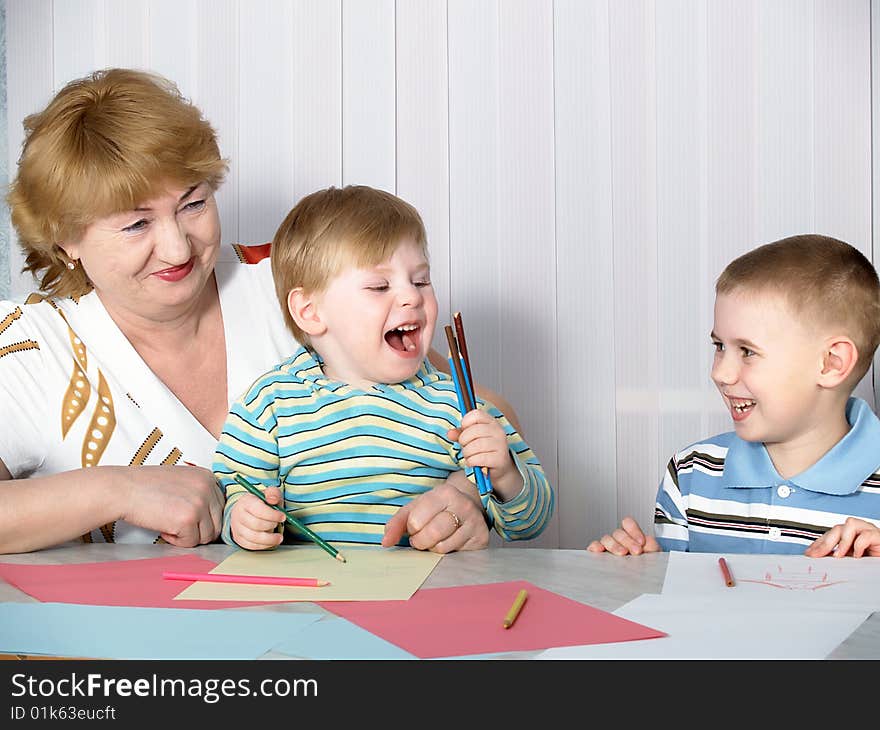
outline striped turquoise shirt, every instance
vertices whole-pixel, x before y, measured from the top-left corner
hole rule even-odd
[[[244,491],[233,479],[237,472],[258,486],[280,486],[284,494],[284,508],[328,541],[379,544],[388,518],[413,498],[443,483],[451,472],[466,468],[457,444],[446,439],[447,430],[461,423],[453,380],[426,361],[414,377],[402,383],[376,385],[367,391],[325,378],[318,355],[302,347],[293,356],[257,380],[232,407],[216,449],[213,471],[226,495],[222,540],[233,545],[229,521],[230,509]],[[498,409],[481,401],[481,406],[498,420],[507,435],[509,450],[525,482],[521,493],[504,504],[487,495],[482,504],[493,527],[506,541],[537,537],[551,518],[554,501],[552,489],[536,456]]]
[[[777,472],[764,445],[759,442],[746,442],[731,431],[691,446],[673,455],[659,489],[655,511],[655,534],[662,549],[697,552],[730,553],[798,554],[831,527],[852,516],[880,525],[880,422],[864,400],[849,398],[846,415],[852,429],[812,467],[789,479],[784,479]]]

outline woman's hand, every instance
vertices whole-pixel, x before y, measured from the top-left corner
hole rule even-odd
[[[836,557],[852,556],[857,558],[863,556],[880,557],[880,529],[872,523],[853,517],[848,517],[844,523],[834,526],[816,540],[805,550],[804,555],[811,557],[823,557],[829,555]]]
[[[251,550],[263,550],[277,547],[283,540],[283,531],[278,530],[278,525],[285,521],[284,514],[268,505],[280,505],[283,497],[279,487],[267,487],[264,492],[265,502],[247,492],[237,499],[231,510],[230,523],[232,538],[240,547]]]
[[[659,552],[661,548],[654,537],[646,536],[636,521],[630,517],[625,517],[622,521],[620,527],[610,535],[605,535],[599,540],[591,542],[587,547],[588,551],[599,553],[606,551],[618,556],[637,555],[642,553]]]
[[[212,542],[220,532],[225,499],[211,470],[193,466],[146,466],[142,467],[110,467],[123,477],[127,488],[120,518],[132,524],[158,532],[167,543],[180,547],[191,547]]]
[[[382,545],[388,547],[396,545],[405,534],[409,535],[410,545],[414,548],[443,554],[459,550],[473,550],[487,548],[489,539],[489,533],[477,490],[462,471],[451,473],[443,484],[417,497],[399,509],[386,524]]]

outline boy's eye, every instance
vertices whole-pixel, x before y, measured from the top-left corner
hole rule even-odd
[[[416,287],[424,287],[431,286],[431,284],[430,280],[420,280],[420,281],[413,282]]]
[[[373,285],[369,285],[366,287],[368,290],[381,292],[388,290],[388,284],[375,284]]]
[[[142,230],[148,225],[148,221],[145,219],[141,219],[121,229],[125,232],[133,233],[138,232]]]
[[[746,347],[740,347],[741,351],[744,357],[749,357],[755,355],[755,352]]]
[[[713,348],[716,352],[720,352],[724,351],[724,346],[722,343],[717,341],[713,341],[712,344]]]

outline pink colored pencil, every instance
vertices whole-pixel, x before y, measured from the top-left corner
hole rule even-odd
[[[231,574],[199,573],[172,572],[165,571],[163,575],[163,579],[187,581],[201,581],[246,584],[275,585],[317,587],[329,585],[329,581],[312,578],[307,578],[276,576],[243,575]]]

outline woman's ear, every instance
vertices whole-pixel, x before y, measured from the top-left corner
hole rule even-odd
[[[303,288],[299,287],[288,292],[287,302],[288,310],[293,320],[300,329],[311,337],[319,336],[325,332],[326,328],[320,317],[316,300],[313,295],[307,295]]]
[[[858,349],[852,340],[844,336],[840,336],[828,339],[823,354],[823,366],[819,376],[819,386],[827,388],[835,388],[848,378],[856,366],[858,359]]]
[[[62,251],[69,261],[77,262],[79,258],[79,244],[76,242],[69,242],[65,241],[56,243],[56,247]]]

